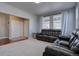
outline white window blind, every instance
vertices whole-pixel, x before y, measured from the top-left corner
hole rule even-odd
[[[62,19],[62,14],[56,14],[58,15],[54,15],[53,18],[53,29],[61,29]]]
[[[53,18],[51,21],[50,16],[44,17],[42,17],[42,29],[51,29],[49,28],[56,29],[61,29],[62,21],[62,14],[57,14],[52,16]],[[52,23],[52,27],[51,25]]]
[[[49,29],[50,27],[50,17],[42,17],[42,29]]]

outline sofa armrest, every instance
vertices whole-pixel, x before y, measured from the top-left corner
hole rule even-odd
[[[70,40],[70,36],[67,36],[59,35],[58,39],[59,37],[59,40],[63,40],[68,41]]]
[[[42,33],[36,33],[36,35],[42,35]]]
[[[76,56],[79,55],[70,50],[62,47],[54,46],[50,46],[52,47],[46,47],[44,52],[43,55],[44,56]]]
[[[55,47],[49,48],[51,47],[46,47],[45,49],[45,53],[44,51],[43,56],[77,56],[79,55],[70,50],[64,49],[60,47]]]
[[[69,47],[69,42],[62,40],[60,42],[59,40],[59,45],[62,46]]]
[[[57,39],[54,43],[55,45],[62,46],[69,47],[69,42],[64,40],[61,40]]]
[[[36,33],[36,37],[37,39],[40,35],[44,35],[41,33]]]

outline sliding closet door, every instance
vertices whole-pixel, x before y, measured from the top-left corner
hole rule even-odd
[[[9,16],[5,14],[0,13],[0,39],[8,38],[9,36],[9,28],[8,30],[9,27],[8,26]]]
[[[24,21],[24,35],[25,37],[29,37],[29,21],[30,20],[26,19]]]
[[[14,16],[10,16],[9,29],[9,38],[11,38],[11,39],[20,37],[24,36],[23,31],[23,30],[24,26],[23,28],[24,24],[23,26],[24,21],[20,18]]]

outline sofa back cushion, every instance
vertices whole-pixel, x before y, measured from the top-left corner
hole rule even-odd
[[[77,37],[78,36],[76,31],[73,31],[71,35],[71,37],[69,41],[69,46],[70,48],[76,39]]]
[[[77,53],[79,53],[79,31],[75,33],[75,37],[73,41],[71,43],[70,49]]]
[[[45,35],[54,36],[58,36],[62,33],[61,32],[60,30],[56,30],[48,29],[42,29],[42,34]]]
[[[61,33],[61,31],[59,30],[53,30],[53,36],[57,36],[58,37]]]
[[[52,30],[44,29],[42,31],[43,36],[44,35],[48,35],[52,36]]]
[[[79,53],[79,38],[76,38],[76,39],[73,43],[71,47],[71,51],[72,50],[77,53]]]

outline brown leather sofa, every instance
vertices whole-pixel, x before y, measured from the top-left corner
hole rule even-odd
[[[41,33],[37,33],[36,35],[36,39],[39,40],[40,40],[53,43],[61,33],[61,31],[59,30],[47,29],[42,29]]]

